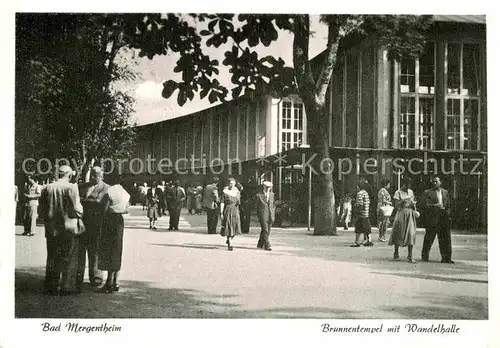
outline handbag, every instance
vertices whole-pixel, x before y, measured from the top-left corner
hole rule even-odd
[[[65,230],[75,235],[79,235],[85,232],[86,230],[82,220],[78,218],[66,218],[64,222],[64,226]]]
[[[383,216],[385,217],[389,217],[391,216],[394,209],[394,207],[390,205],[385,205],[387,206],[382,206],[380,207],[380,211],[381,211]]]

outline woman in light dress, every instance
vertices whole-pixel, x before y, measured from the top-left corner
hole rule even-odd
[[[389,180],[385,179],[382,182],[382,187],[378,193],[378,204],[377,209],[379,225],[379,241],[386,242],[385,234],[389,224],[390,216],[384,216],[382,209],[384,207],[392,206],[391,197],[389,191],[391,184]]]
[[[416,241],[416,215],[418,214],[415,209],[416,205],[415,197],[413,192],[410,188],[411,182],[410,178],[405,178],[400,189],[394,195],[394,203],[397,210],[393,226],[393,230],[389,241],[389,245],[394,245],[394,260],[399,260],[399,247],[408,247],[408,256],[407,258],[410,263],[417,263],[413,257],[413,247]]]
[[[236,186],[236,181],[233,177],[228,180],[228,186],[224,187],[220,206],[221,216],[221,236],[226,237],[226,242],[229,251],[232,251],[231,240],[234,236],[241,234],[241,229],[239,208],[240,202],[240,192]]]

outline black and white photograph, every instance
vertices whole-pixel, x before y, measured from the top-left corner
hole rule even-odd
[[[203,325],[213,319],[315,319],[314,332],[334,343],[336,335],[443,335],[458,337],[461,323],[488,323],[492,318],[489,286],[495,270],[488,267],[491,221],[497,218],[488,206],[489,190],[488,140],[496,131],[488,132],[488,75],[490,14],[484,13],[437,14],[405,13],[379,14],[337,13],[329,7],[324,14],[225,12],[220,6],[212,12],[197,12],[194,5],[192,12],[11,12],[14,33],[13,166],[7,164],[14,181],[4,198],[12,191],[12,227],[2,232],[12,235],[12,320],[36,320],[32,331],[56,335],[56,331],[116,334],[127,330],[120,319],[203,319],[190,325]],[[490,342],[486,328],[477,336],[477,344]],[[225,341],[226,329],[217,328],[218,340]],[[399,343],[417,336],[398,336]]]

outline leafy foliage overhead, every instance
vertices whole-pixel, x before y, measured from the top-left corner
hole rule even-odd
[[[297,91],[296,71],[281,59],[273,56],[260,57],[255,50],[258,45],[268,46],[277,40],[284,30],[296,34],[301,31],[304,21],[309,21],[308,15],[266,14],[201,14],[175,15],[145,14],[142,21],[137,19],[126,21],[133,25],[127,29],[129,37],[133,38],[129,43],[131,47],[140,49],[140,56],[146,56],[151,59],[156,55],[162,55],[174,52],[180,55],[174,70],[182,75],[182,83],[171,80],[164,82],[163,97],[168,98],[178,89],[177,102],[181,106],[194,98],[195,93],[199,93],[202,99],[208,96],[210,103],[227,100],[230,91],[216,78],[219,72],[219,61],[210,57],[204,48],[231,44],[225,52],[225,58],[221,63],[229,68],[232,84],[231,97],[235,98],[250,90],[269,90],[282,95]],[[329,34],[332,45],[337,44],[338,52],[367,38],[388,48],[390,58],[400,59],[404,56],[418,56],[422,50],[426,32],[431,25],[431,16],[361,15],[321,15],[321,21],[328,26]],[[201,24],[201,31],[197,27],[197,23]]]

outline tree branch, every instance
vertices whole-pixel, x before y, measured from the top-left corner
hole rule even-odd
[[[301,97],[308,95],[308,91],[312,91],[314,88],[314,79],[311,70],[308,57],[309,38],[310,30],[309,15],[298,15],[293,19],[297,22],[294,27],[293,52],[293,59],[295,74]]]
[[[339,46],[340,37],[339,32],[339,27],[333,23],[328,23],[328,34],[326,54],[322,68],[322,69],[316,82],[316,86],[314,92],[315,96],[320,99],[323,100],[326,94],[327,89],[336,63],[338,50]]]

